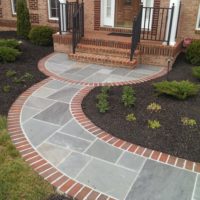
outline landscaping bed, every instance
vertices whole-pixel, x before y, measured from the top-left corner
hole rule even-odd
[[[30,41],[26,40],[22,40],[22,44],[20,46],[20,50],[22,53],[17,59],[15,62],[9,63],[0,63],[0,84],[0,114],[3,115],[7,115],[9,109],[12,104],[21,93],[36,83],[46,78],[46,76],[39,71],[37,67],[38,61],[45,56],[53,52],[53,47],[45,47],[37,46],[31,43]],[[16,72],[16,73],[15,77],[19,79],[27,73],[29,74],[29,77],[23,82],[19,83],[13,82],[13,78],[5,76],[8,70],[11,70]],[[0,39],[20,39],[16,36],[16,32],[9,31],[11,32],[0,32]],[[3,87],[9,85],[10,87],[10,92],[5,92],[3,91]]]
[[[96,97],[100,92],[101,88],[94,88],[84,99],[82,105],[83,110],[87,117],[95,124],[102,129],[111,134],[126,141],[148,148],[166,153],[189,160],[200,162],[200,93],[197,95],[184,100],[178,100],[172,97],[166,96],[160,96],[156,95],[155,90],[152,84],[167,79],[167,76],[155,80],[136,85],[132,85],[136,94],[136,101],[134,106],[130,108],[124,106],[121,101],[122,89],[124,87],[111,87],[109,94],[109,109],[105,114],[100,113],[96,105],[97,101]],[[168,80],[175,80],[179,81],[184,80],[189,80],[195,83],[199,83],[198,79],[192,76],[192,65],[186,62],[184,54],[181,54],[174,65],[173,70],[169,73]],[[146,107],[152,103],[156,103],[161,106],[161,110],[157,112],[150,112]],[[149,120],[159,120],[161,127],[154,129],[149,128],[148,123]],[[186,117],[195,120],[196,124],[192,126],[183,125],[182,118]],[[135,114],[136,120],[131,122],[126,119],[127,115],[133,113]]]

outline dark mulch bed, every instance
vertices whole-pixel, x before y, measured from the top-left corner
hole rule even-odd
[[[72,200],[72,198],[68,198],[63,195],[54,195],[50,196],[47,200]]]
[[[82,106],[85,113],[97,126],[117,137],[127,141],[133,143],[155,150],[156,150],[193,161],[200,162],[200,94],[197,96],[184,101],[175,100],[175,99],[164,96],[157,97],[152,87],[152,83],[157,81],[166,80],[166,76],[165,76],[156,80],[133,86],[136,92],[137,101],[135,107],[131,108],[125,108],[122,104],[120,99],[121,95],[122,87],[113,87],[111,90],[111,94],[109,99],[110,103],[110,109],[108,113],[104,114],[99,113],[96,107],[96,96],[99,92],[101,88],[96,88],[88,94],[88,96],[84,98]],[[172,71],[169,74],[169,80],[189,80],[200,83],[196,79],[192,77],[191,70],[192,65],[187,63],[183,54],[178,57]],[[197,123],[197,127],[190,128],[181,124],[181,117],[187,117],[195,119]],[[162,106],[160,113],[150,113],[146,108],[151,102],[156,102]],[[154,130],[148,128],[147,120],[159,120],[162,126],[158,129]],[[131,113],[135,113],[137,119],[136,122],[126,122],[126,116]]]
[[[31,44],[30,41],[24,40],[22,40],[21,51],[22,51],[22,55],[13,63],[3,63],[5,64],[0,63],[0,114],[3,115],[7,115],[9,109],[12,104],[19,95],[28,88],[35,84],[36,83],[46,78],[47,77],[44,75],[38,70],[37,65],[38,61],[45,56],[53,52],[53,47],[42,47]],[[14,70],[17,72],[17,76],[18,78],[25,74],[27,72],[33,75],[35,77],[31,80],[29,80],[24,83],[26,84],[17,84],[12,82],[14,81],[10,78],[6,78],[5,74],[9,69]],[[20,39],[16,36],[16,32],[0,32],[0,39],[7,38],[5,39],[11,38]],[[10,85],[11,87],[11,92],[7,93],[3,92],[1,88],[5,85]]]

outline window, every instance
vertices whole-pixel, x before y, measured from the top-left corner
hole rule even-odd
[[[12,14],[16,15],[16,1],[18,0],[11,0],[11,2]]]
[[[58,17],[58,0],[48,0],[49,14],[49,19],[56,19],[57,21]]]
[[[199,30],[200,30],[200,6],[199,4],[199,9],[197,17],[197,22],[196,29]]]

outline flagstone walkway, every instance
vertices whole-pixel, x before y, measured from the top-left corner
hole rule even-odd
[[[20,105],[20,129],[22,129],[22,134],[12,129],[12,123],[9,127],[13,141],[21,152],[23,157],[28,161],[33,168],[61,191],[78,199],[96,200],[94,199],[143,200],[200,200],[200,174],[195,172],[183,169],[159,162],[143,156],[138,155],[127,150],[127,148],[123,149],[105,142],[96,135],[86,129],[77,121],[72,112],[72,106],[75,95],[89,86],[82,85],[83,82],[87,83],[98,82],[120,82],[133,80],[137,81],[145,77],[152,77],[162,69],[150,66],[141,66],[137,69],[132,70],[111,68],[88,64],[76,63],[72,61],[68,61],[64,54],[55,54],[45,61],[45,67],[57,76],[71,80],[81,81],[78,83],[71,83],[67,81],[50,78],[40,85],[23,94],[16,102],[16,106]],[[19,108],[14,105],[9,114],[9,121],[12,121],[13,116],[18,117],[13,113]],[[25,137],[29,144],[26,144],[23,137]]]

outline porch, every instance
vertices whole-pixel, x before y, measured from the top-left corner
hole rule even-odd
[[[119,21],[116,15],[112,24],[114,25],[106,26],[105,20],[101,20],[101,26],[98,31],[88,31],[85,25],[84,2],[61,2],[59,5],[59,23],[60,31],[54,37],[54,46],[56,51],[68,53],[70,59],[86,62],[93,62],[101,64],[124,66],[127,67],[132,68],[136,67],[137,63],[158,65],[161,66],[168,66],[169,59],[174,60],[181,50],[181,41],[177,40],[177,34],[181,4],[176,0],[176,5],[172,3],[171,7],[147,7],[147,4],[140,4],[134,13],[137,14],[132,22],[132,16],[128,16],[132,25],[129,29],[126,25],[129,23],[121,24],[119,28],[115,26]],[[102,3],[101,10],[106,10],[108,16],[112,17],[113,8],[108,7],[112,6],[112,1],[103,0],[104,4],[107,2],[108,9]],[[129,8],[133,9],[133,5],[139,4],[134,0],[124,5],[124,7],[129,6]],[[118,0],[116,6],[117,12],[119,9],[120,0]],[[127,20],[127,18],[122,17],[121,22]],[[102,12],[101,19],[104,15]]]

